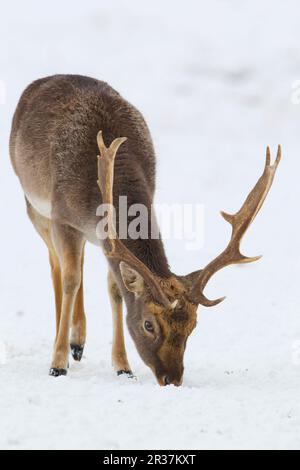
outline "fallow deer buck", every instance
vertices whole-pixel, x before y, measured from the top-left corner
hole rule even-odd
[[[108,210],[109,227],[107,240],[100,241],[96,235],[96,227],[99,221],[96,212],[101,202],[115,207],[118,213],[119,196],[127,195],[129,205],[141,202],[151,211],[155,186],[155,155],[150,134],[142,115],[106,83],[82,76],[58,75],[36,81],[27,88],[21,98],[13,119],[10,146],[12,164],[20,180],[26,199],[28,214],[36,229],[48,246],[56,303],[56,337],[50,375],[58,376],[67,374],[69,348],[75,360],[81,360],[86,338],[86,321],[84,309],[82,272],[85,242],[89,241],[103,247],[109,264],[108,283],[113,315],[113,334],[112,361],[116,372],[131,374],[124,343],[122,312],[122,300],[126,303],[128,328],[142,359],[153,371],[160,385],[181,385],[183,376],[183,358],[187,340],[196,325],[196,313],[199,305],[214,306],[224,299],[208,300],[204,294],[204,289],[212,275],[229,264],[253,262],[260,257],[249,258],[240,254],[240,243],[244,234],[260,209],[272,184],[281,156],[280,145],[275,163],[271,165],[268,147],[264,172],[240,209],[234,216],[222,212],[223,218],[232,225],[231,239],[226,249],[203,269],[185,276],[177,276],[170,271],[161,239],[118,239],[118,226],[114,226],[112,210]],[[97,164],[97,155],[100,149],[100,156]]]

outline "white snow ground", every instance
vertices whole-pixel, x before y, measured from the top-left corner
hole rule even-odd
[[[0,446],[4,449],[211,449],[254,448],[291,449],[300,447],[300,409],[299,214],[300,184],[299,129],[300,105],[293,104],[292,85],[300,76],[300,53],[299,2],[295,1],[165,1],[53,1],[46,6],[44,2],[11,0],[0,4],[0,79],[7,92],[6,102],[0,105],[1,146],[0,197],[1,231],[0,284]],[[200,267],[223,248],[229,238],[229,228],[218,214],[219,209],[235,211],[262,171],[266,144],[270,145],[274,156],[278,142],[283,145],[283,159],[267,202],[244,241],[243,250],[249,255],[264,253],[263,259],[255,265],[229,268],[216,276],[208,286],[207,293],[211,297],[227,294],[227,301],[212,309],[200,308],[198,327],[188,343],[184,386],[161,388],[139,358],[130,339],[127,343],[130,360],[138,381],[115,377],[110,365],[111,318],[106,287],[106,262],[95,247],[88,246],[86,265],[86,308],[88,315],[88,339],[83,363],[71,365],[68,377],[55,380],[48,376],[54,333],[53,301],[46,250],[27,219],[21,190],[10,166],[8,154],[8,136],[13,111],[24,87],[33,80],[54,73],[80,73],[106,80],[143,112],[153,133],[159,162],[157,202],[195,202],[205,204],[205,244],[199,252],[187,251],[184,241],[167,240],[166,247],[174,272],[185,273]]]

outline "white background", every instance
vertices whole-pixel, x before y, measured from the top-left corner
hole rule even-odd
[[[299,1],[157,1],[57,1],[47,2],[10,0],[0,4],[0,79],[7,95],[0,107],[0,204],[1,226],[0,285],[0,351],[6,350],[6,363],[0,366],[0,447],[5,449],[60,448],[130,449],[275,448],[299,448],[300,430],[299,385],[300,381],[299,240],[300,163],[299,136],[300,104],[293,103],[293,83],[300,78],[300,54]],[[166,240],[166,249],[174,272],[182,274],[201,267],[224,247],[230,234],[229,226],[219,215],[219,210],[236,211],[263,170],[265,147],[269,143],[274,158],[278,142],[282,144],[283,158],[268,200],[243,243],[243,251],[249,255],[264,254],[263,259],[254,265],[229,268],[216,275],[205,292],[212,298],[226,294],[228,300],[213,309],[199,308],[198,328],[190,339],[185,359],[185,379],[183,388],[157,386],[152,374],[140,360],[129,337],[127,341],[130,361],[138,381],[115,377],[110,365],[111,317],[106,286],[106,263],[101,252],[93,246],[88,246],[85,273],[86,308],[88,317],[88,337],[84,360],[79,365],[70,360],[69,376],[57,380],[47,376],[54,337],[54,306],[46,249],[27,219],[21,189],[9,163],[8,142],[11,118],[21,92],[32,80],[56,73],[75,73],[89,75],[107,81],[143,112],[152,132],[158,157],[157,203],[201,203],[205,205],[205,243],[200,251],[187,251],[185,241]]]

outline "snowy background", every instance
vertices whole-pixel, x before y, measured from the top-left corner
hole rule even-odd
[[[1,149],[0,182],[1,243],[0,270],[0,449],[88,449],[163,449],[300,448],[300,346],[299,231],[300,171],[299,134],[300,107],[293,92],[293,84],[300,79],[300,53],[299,2],[295,1],[163,1],[57,1],[48,2],[11,0],[0,3],[0,141]],[[202,266],[224,247],[230,234],[229,227],[219,214],[219,210],[236,211],[263,170],[265,148],[269,143],[274,158],[278,142],[283,146],[283,159],[268,200],[243,243],[243,251],[250,255],[264,254],[263,259],[254,265],[228,268],[215,276],[205,292],[211,297],[227,294],[227,301],[212,309],[199,308],[198,327],[190,339],[185,358],[185,379],[183,388],[157,386],[153,375],[140,360],[129,337],[127,341],[128,355],[138,381],[115,377],[110,364],[111,336],[111,317],[106,286],[106,263],[99,249],[88,245],[85,274],[86,307],[88,318],[88,338],[83,363],[75,364],[71,360],[69,376],[55,380],[48,376],[54,333],[54,306],[46,249],[27,219],[21,190],[9,163],[8,142],[11,118],[21,92],[34,79],[56,73],[79,73],[106,80],[144,113],[152,132],[158,156],[158,181],[156,202],[201,203],[205,205],[205,243],[200,251],[187,251],[185,241],[167,240],[166,247],[172,268],[177,274],[186,273]]]

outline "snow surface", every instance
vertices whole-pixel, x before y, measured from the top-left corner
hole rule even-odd
[[[290,0],[283,2],[267,0],[187,1],[81,1],[47,2],[10,0],[1,3],[0,26],[0,69],[1,91],[6,85],[7,99],[0,107],[1,144],[0,197],[1,229],[0,304],[0,447],[6,449],[208,449],[257,448],[288,449],[300,447],[300,406],[299,217],[300,183],[299,126],[300,106],[292,103],[293,83],[300,78],[300,53],[299,2]],[[161,388],[137,355],[131,339],[127,337],[128,353],[138,381],[115,377],[110,364],[111,318],[106,287],[106,261],[96,247],[88,246],[85,272],[86,306],[88,317],[88,338],[83,363],[71,363],[68,377],[57,379],[48,377],[54,334],[54,307],[46,250],[27,218],[21,190],[10,166],[8,155],[8,138],[12,114],[22,90],[31,80],[54,73],[80,73],[106,80],[144,113],[153,135],[159,161],[157,202],[201,203],[205,205],[205,244],[199,251],[188,251],[184,241],[167,240],[166,247],[172,267],[179,275],[201,267],[224,247],[230,234],[229,227],[218,214],[219,210],[236,211],[262,171],[266,144],[270,145],[274,157],[278,142],[283,145],[283,159],[268,200],[243,243],[243,251],[249,255],[264,254],[263,259],[254,265],[229,268],[219,273],[208,285],[207,294],[212,298],[226,294],[228,300],[213,309],[199,308],[198,328],[190,338],[186,354],[184,387]]]

